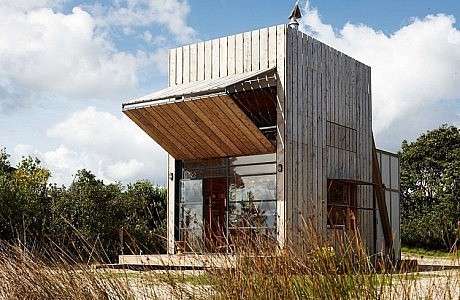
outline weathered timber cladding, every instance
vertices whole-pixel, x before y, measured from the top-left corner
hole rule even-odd
[[[168,253],[175,253],[175,238],[176,240],[175,232],[176,226],[175,222],[176,218],[176,193],[175,182],[174,177],[172,180],[168,178],[167,194],[168,192],[167,199],[167,226],[168,230],[167,235],[167,244],[168,242],[167,249]],[[175,159],[170,155],[168,155],[168,174],[175,174]]]
[[[276,66],[278,79],[277,94],[277,163],[283,170],[277,173],[277,214],[278,240],[281,246],[289,243],[300,245],[304,237],[303,227],[307,224],[315,225],[319,233],[327,233],[327,179],[343,179],[367,182],[371,182],[371,157],[372,125],[370,83],[370,68],[305,34],[284,25],[280,25],[170,50],[169,58],[169,86],[200,80],[204,80]],[[374,239],[373,226],[374,222],[372,210],[360,210],[357,217],[362,237],[371,252]],[[358,207],[373,208],[372,186],[358,186]],[[178,151],[197,151],[197,149],[183,148]],[[173,228],[169,228],[169,234],[173,235]],[[173,176],[172,185],[178,176]],[[170,165],[175,161],[170,157]]]
[[[286,73],[287,79],[284,86],[287,94],[285,104],[286,111],[285,150],[285,200],[286,208],[285,219],[287,239],[294,245],[302,245],[305,226],[311,224],[315,226],[320,234],[326,230],[326,189],[327,185],[325,156],[326,146],[326,110],[327,90],[326,85],[327,81],[325,60],[327,47],[312,38],[294,29],[287,28]]]
[[[286,75],[286,26],[279,26],[275,28],[269,28],[269,45],[275,45],[269,48],[269,67],[276,66],[278,75],[277,94],[277,161],[278,167],[281,166],[282,170],[281,172],[277,172],[276,178],[277,182],[277,211],[278,217],[277,221],[278,241],[282,248],[286,242],[286,212],[287,212],[285,191],[285,143],[286,111],[285,107],[286,97],[287,96],[285,87]]]
[[[285,116],[284,107],[285,96],[283,87],[285,79],[286,41],[286,25],[280,25],[263,29],[182,47],[170,50],[169,55],[169,86],[177,85],[194,81],[206,80],[245,72],[265,69],[269,67],[277,67],[278,81],[277,112],[278,133],[277,140],[277,163],[284,166],[284,120]],[[285,215],[284,198],[284,172],[279,172],[277,176],[277,208],[278,218],[277,222],[279,243],[283,245],[285,231],[284,226]],[[174,238],[174,227],[170,226],[168,232],[169,249],[174,249]],[[169,181],[168,187],[172,187],[180,174],[174,174],[174,168],[170,167],[168,172],[173,173],[173,179]],[[174,158],[169,155],[169,164],[174,166]],[[181,151],[191,151],[187,147]],[[170,193],[170,197],[175,197],[174,193]],[[175,203],[170,198],[168,203]]]
[[[285,104],[285,143],[284,147],[285,163],[285,221],[287,238],[295,245],[300,245],[304,234],[303,229],[305,225],[310,223],[316,226],[318,232],[326,233],[327,215],[327,179],[341,179],[371,182],[371,121],[370,68],[316,40],[294,29],[287,28],[286,48],[286,79],[283,85],[286,97]],[[372,186],[358,186],[358,207],[369,208],[365,210],[359,210],[357,218],[364,242],[371,252],[374,238],[373,231],[373,203]]]
[[[285,65],[279,61],[285,59],[285,49],[286,29],[284,25],[272,27],[213,40],[171,49],[169,53],[169,86],[181,84],[199,80],[203,80],[217,78],[252,71],[265,69],[269,67],[278,67],[278,72],[281,72],[280,66]]]

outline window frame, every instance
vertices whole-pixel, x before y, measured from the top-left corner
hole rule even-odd
[[[328,179],[327,200],[327,229],[340,229],[353,230],[356,228],[357,220],[357,184],[343,180],[332,179]]]

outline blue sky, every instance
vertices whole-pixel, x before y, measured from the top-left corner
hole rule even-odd
[[[167,49],[186,44],[279,24],[285,23],[295,1],[191,0],[134,0],[100,1],[54,0],[2,0],[0,7],[0,148],[6,147],[15,164],[25,155],[37,156],[52,171],[54,182],[68,184],[77,170],[83,168],[91,170],[100,178],[108,182],[119,181],[125,183],[147,177],[160,185],[166,182],[166,153],[121,113],[121,103],[166,86]],[[366,1],[313,0],[308,2],[300,0],[300,4],[304,16],[301,20],[301,30],[372,67],[374,130],[377,146],[392,151],[397,151],[403,139],[413,140],[421,133],[444,124],[460,125],[460,32],[459,28],[460,0]]]

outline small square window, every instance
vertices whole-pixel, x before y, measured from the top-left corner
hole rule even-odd
[[[328,228],[347,229],[354,229],[356,222],[356,202],[357,188],[356,184],[352,184],[338,180],[328,180],[328,200],[327,207],[328,215],[327,222]]]

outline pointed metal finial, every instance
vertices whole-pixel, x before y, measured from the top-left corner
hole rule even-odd
[[[298,5],[299,1],[300,0],[297,0],[295,5],[288,19],[290,19],[289,26],[295,29],[298,29],[299,24],[297,20],[298,19],[299,19],[302,17],[300,9]]]

